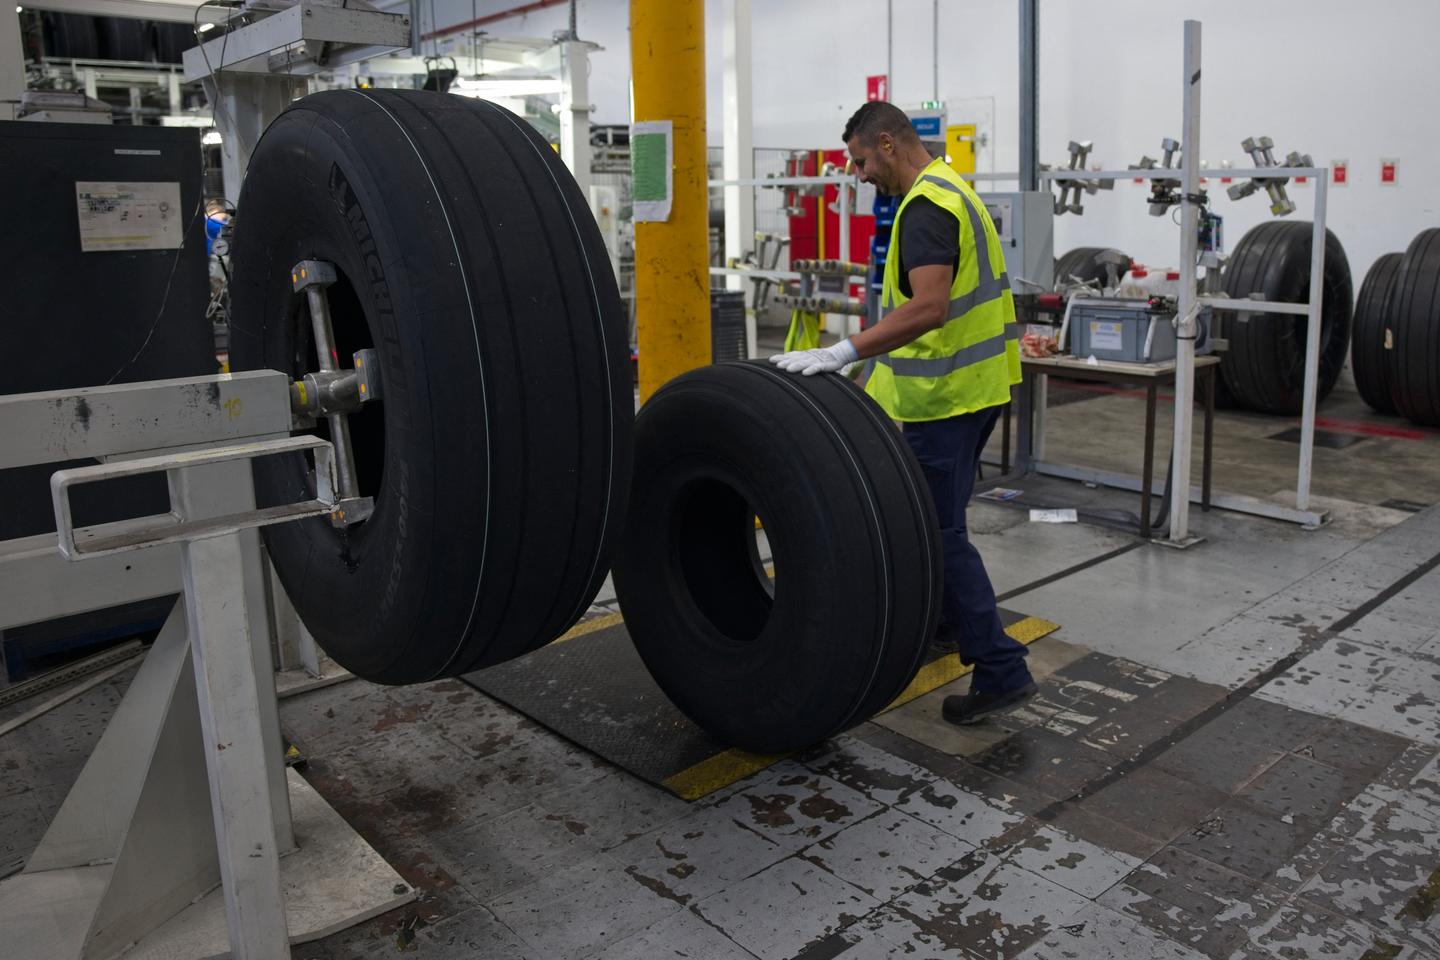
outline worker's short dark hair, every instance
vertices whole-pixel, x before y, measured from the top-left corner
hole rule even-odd
[[[871,101],[863,104],[849,119],[845,127],[842,140],[847,143],[857,136],[864,145],[872,145],[880,133],[889,133],[896,142],[919,142],[919,138],[909,118],[902,110],[890,103],[882,101]]]

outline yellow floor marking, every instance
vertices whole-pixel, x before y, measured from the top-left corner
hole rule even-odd
[[[622,613],[615,612],[579,622],[558,638],[554,642],[558,643],[570,640],[613,626],[623,623]]]
[[[924,665],[906,689],[880,713],[888,712],[971,672],[972,668],[962,664],[958,654],[951,653]],[[1006,634],[1021,643],[1027,645],[1059,629],[1058,624],[1033,616],[1024,618],[1005,628]]]
[[[688,801],[698,799],[772,765],[790,754],[765,755],[753,753],[736,748],[731,748],[710,757],[664,780],[662,784],[675,795]]]
[[[664,780],[662,785],[686,801],[697,799],[766,768],[790,754],[764,755],[731,748],[706,759]],[[909,686],[882,713],[895,708],[971,672],[971,668],[961,664],[958,654],[949,654],[923,666]],[[1005,628],[1008,636],[1027,645],[1059,629],[1058,624],[1036,617],[1027,617]]]

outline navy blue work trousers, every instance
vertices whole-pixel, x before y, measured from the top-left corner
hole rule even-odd
[[[968,537],[966,514],[982,452],[998,420],[1001,407],[992,408],[945,419],[904,424],[903,433],[922,468],[935,502],[943,547],[945,571],[942,613],[942,637],[954,638],[963,664],[974,666],[971,691],[1006,692],[1032,682],[1025,660],[1027,648],[1004,633],[992,585],[980,555]]]

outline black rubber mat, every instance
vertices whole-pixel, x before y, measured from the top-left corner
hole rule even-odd
[[[617,613],[580,623],[562,639],[518,659],[466,675],[461,679],[560,735],[636,775],[687,800],[695,800],[772,764],[781,757],[750,754],[713,740],[672,705],[651,678]],[[906,702],[967,672],[954,653],[936,648],[912,685],[895,703]],[[1026,644],[1058,629],[1056,624],[1001,609],[1007,633]]]
[[[1314,433],[1314,443],[1316,447],[1330,449],[1344,449],[1364,441],[1366,437],[1354,434],[1348,434],[1316,429]],[[1301,443],[1301,429],[1297,427],[1288,429],[1267,438],[1284,442]]]

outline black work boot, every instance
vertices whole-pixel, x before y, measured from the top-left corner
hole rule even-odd
[[[947,696],[943,702],[942,715],[947,721],[961,725],[977,724],[990,716],[1009,710],[1031,698],[1037,692],[1037,685],[1032,681],[1023,686],[1009,691],[1001,692],[983,691]]]

